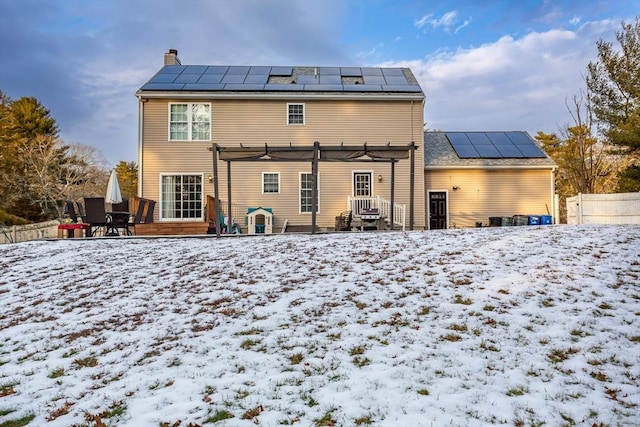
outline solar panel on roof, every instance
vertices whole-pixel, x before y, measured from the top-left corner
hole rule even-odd
[[[264,74],[269,75],[270,71],[271,71],[271,67],[267,66],[252,66],[249,71],[248,74],[250,75],[255,74],[262,75]]]
[[[460,158],[545,158],[544,154],[525,132],[447,132],[446,135],[454,149]],[[475,150],[476,155],[472,155]]]
[[[244,83],[245,78],[247,74],[228,74],[226,75],[225,75],[221,82],[227,84],[227,83],[234,84]]]
[[[340,75],[344,77],[358,77],[362,76],[362,72],[360,68],[361,67],[341,67],[340,70]]]
[[[330,84],[334,85],[338,84],[342,84],[341,76],[337,75],[320,75],[320,79],[319,83],[322,84]]]
[[[329,75],[340,76],[340,68],[338,67],[317,67],[318,73],[318,74],[323,75]]]
[[[383,85],[387,84],[387,83],[383,76],[379,75],[381,76],[364,76],[363,79],[366,85],[367,84],[374,84]]]
[[[178,65],[167,65],[162,68],[159,72],[161,74],[180,74],[186,66]]]
[[[405,77],[403,76],[385,76],[385,79],[388,85],[408,85],[408,83]]]
[[[203,90],[201,91],[210,90],[223,90],[225,85],[224,84],[214,83],[207,83],[197,82],[199,83],[191,84],[185,84],[183,88],[185,90]]]
[[[382,90],[382,86],[380,85],[353,84],[349,84],[347,85],[343,85],[344,91],[351,92],[378,92]]]
[[[218,74],[208,74],[206,73],[202,75],[198,81],[198,83],[207,84],[213,84],[220,83],[222,79],[225,76]]]
[[[205,72],[205,73],[210,74],[220,74],[225,75],[229,67],[227,66],[208,66],[206,71]]]
[[[382,69],[378,68],[370,67],[362,67],[361,69],[363,77],[364,76],[383,76]]]
[[[270,75],[273,76],[291,76],[292,74],[292,67],[282,66],[273,66],[275,67],[271,67]]]
[[[478,151],[479,157],[484,158],[502,158],[501,154],[496,148],[493,144],[490,143],[486,144],[473,144],[473,147]]]
[[[176,77],[177,78],[173,81],[176,83],[196,83],[200,77],[200,74],[187,74],[183,73]]]
[[[208,67],[206,66],[200,66],[188,65],[183,71],[182,73],[185,74],[185,73],[192,74],[201,74],[205,72]]]
[[[229,75],[247,75],[250,67],[248,66],[230,66],[226,74]]]
[[[479,154],[475,148],[471,145],[459,145],[458,147],[454,146],[454,149],[459,157],[462,158],[476,158],[480,157]]]
[[[247,74],[246,79],[245,78],[244,83],[251,84],[266,84],[268,80],[268,75],[264,74],[260,75],[261,74]]]
[[[489,139],[486,133],[482,132],[470,132],[465,134],[467,135],[467,136],[473,145],[492,145],[492,143]]]
[[[151,79],[150,82],[156,83],[173,82],[176,78],[177,74],[158,74]]]
[[[382,68],[381,70],[385,77],[390,76],[404,76],[402,69],[398,68]]]
[[[225,83],[224,90],[237,91],[261,91],[264,89],[264,85],[260,84],[226,84]]]

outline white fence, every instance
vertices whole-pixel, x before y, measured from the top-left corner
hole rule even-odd
[[[567,224],[640,224],[640,192],[637,193],[599,194],[580,194],[566,199],[567,209]]]
[[[11,243],[16,243],[45,238],[57,237],[57,227],[60,221],[54,220],[45,222],[33,224],[4,227],[0,227],[0,244]]]

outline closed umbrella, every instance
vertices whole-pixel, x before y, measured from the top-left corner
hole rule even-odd
[[[117,176],[115,169],[113,169],[108,182],[105,203],[110,204],[116,204],[122,202],[122,197],[120,188]]]

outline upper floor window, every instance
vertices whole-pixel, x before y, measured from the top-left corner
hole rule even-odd
[[[174,141],[211,141],[211,104],[207,103],[176,103],[174,104],[169,104],[169,140]]]
[[[290,125],[305,125],[305,120],[304,113],[305,111],[304,104],[287,104],[288,117],[287,124]]]
[[[274,172],[265,172],[262,174],[263,182],[263,193],[279,193],[280,181],[280,176],[278,172],[272,173]]]

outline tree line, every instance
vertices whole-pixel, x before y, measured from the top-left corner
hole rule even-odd
[[[34,97],[23,97],[14,101],[0,90],[0,183],[0,222],[7,225],[44,221],[64,217],[65,200],[77,200],[85,196],[104,196],[110,171],[102,154],[98,149],[79,143],[67,144],[59,136],[59,129],[55,120],[47,109]],[[137,166],[135,162],[121,162],[116,167],[124,197],[137,194]]]
[[[538,132],[536,138],[559,166],[555,179],[556,190],[560,197],[561,218],[566,218],[566,198],[581,193],[586,194],[640,191],[640,16],[636,16],[634,23],[622,22],[620,30],[616,32],[617,47],[601,39],[597,43],[598,59],[587,65],[584,90],[567,101],[567,107],[573,122],[557,133],[549,134]]]

